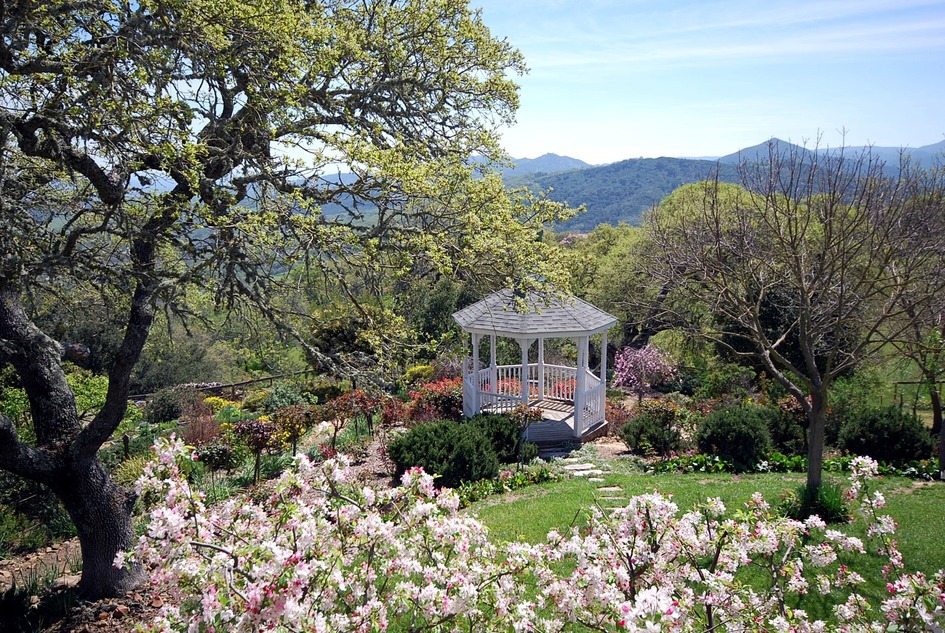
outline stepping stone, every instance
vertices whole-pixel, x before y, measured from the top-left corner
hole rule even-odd
[[[602,496],[597,498],[600,500],[603,501],[626,501],[625,497],[603,496]]]
[[[596,465],[592,463],[571,463],[562,467],[566,470],[571,471],[584,471],[588,470],[597,469]],[[599,470],[598,470],[598,472],[604,472]]]
[[[606,480],[605,479],[600,477],[590,477],[589,476],[588,481],[596,483],[602,483]]]
[[[618,486],[609,486],[607,487],[601,487],[597,488],[598,492],[606,493],[613,492],[623,492],[622,488]]]
[[[589,470],[572,471],[572,475],[579,477],[587,477],[595,475],[599,475],[604,474],[603,471],[596,469]]]
[[[580,462],[582,458],[578,457],[573,457],[567,456],[561,458],[560,461],[565,463],[572,464],[578,462]],[[570,456],[570,453],[565,454]]]

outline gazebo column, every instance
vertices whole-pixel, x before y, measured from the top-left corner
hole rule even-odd
[[[528,351],[533,339],[517,339],[521,349],[521,396],[522,404],[527,407],[529,400],[529,384]]]
[[[496,334],[490,334],[490,355],[489,378],[490,391],[493,395],[498,393],[497,377],[496,350]],[[491,402],[494,406],[499,401],[493,396]]]
[[[545,397],[545,386],[544,363],[544,338],[539,338],[538,341],[537,377],[538,381],[538,397],[539,401],[543,401]]]
[[[577,344],[578,354],[576,372],[576,384],[574,396],[574,436],[580,438],[583,433],[586,384],[586,379],[588,368],[588,348],[589,336],[582,336],[577,338]]]
[[[471,382],[474,387],[473,396],[473,408],[477,413],[481,411],[481,387],[479,349],[482,338],[480,334],[472,333],[472,371]]]

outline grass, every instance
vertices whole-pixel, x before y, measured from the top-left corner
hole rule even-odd
[[[757,491],[774,507],[783,494],[792,492],[805,481],[802,474],[761,474],[741,475],[719,474],[653,475],[632,472],[624,467],[624,471],[607,475],[603,484],[576,478],[536,486],[517,493],[487,499],[470,507],[469,511],[489,527],[493,541],[523,540],[533,543],[543,542],[550,529],[567,530],[573,525],[584,526],[588,509],[596,503],[605,508],[622,505],[619,500],[601,498],[613,496],[625,498],[655,490],[672,495],[681,513],[708,497],[720,497],[730,511],[738,509]],[[897,539],[908,571],[920,571],[930,574],[945,567],[945,548],[941,547],[942,526],[945,522],[945,484],[938,482],[921,482],[889,476],[876,482],[876,486],[887,498],[887,512],[898,521]],[[888,594],[881,570],[886,561],[873,554],[856,556],[847,562],[867,580],[861,592],[875,605]],[[829,618],[832,603],[815,592],[804,597],[798,606],[821,618]],[[863,539],[870,552],[861,520],[838,528]],[[847,482],[841,476],[825,475],[825,479],[843,486]],[[598,487],[620,487],[622,492],[601,493]],[[621,460],[614,460],[615,470],[621,467]]]

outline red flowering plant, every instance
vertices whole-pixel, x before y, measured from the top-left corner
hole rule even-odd
[[[558,380],[551,385],[550,397],[559,398],[569,400],[573,400],[577,384],[576,378],[570,378],[568,379]]]
[[[354,422],[356,435],[360,435],[358,431],[361,419],[365,420],[368,433],[373,437],[373,423],[375,415],[381,411],[383,406],[383,400],[361,389],[355,389],[339,396],[326,403],[322,409],[322,418],[331,424],[333,431],[331,441],[331,448],[336,450],[338,436],[342,429],[350,422]]]
[[[462,378],[446,378],[440,380],[423,384],[416,389],[409,392],[410,402],[408,409],[410,419],[416,421],[427,421],[440,419],[461,420],[463,415],[463,401]]]

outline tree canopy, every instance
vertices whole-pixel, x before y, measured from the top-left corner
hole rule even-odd
[[[26,1],[0,6],[0,215],[0,361],[14,367],[29,398],[36,444],[22,443],[12,422],[0,415],[0,467],[49,485],[63,501],[78,528],[84,560],[81,588],[89,595],[117,594],[136,582],[136,571],[113,568],[114,551],[130,544],[129,499],[109,478],[94,455],[116,428],[126,408],[129,379],[158,311],[186,313],[185,293],[194,286],[210,292],[220,308],[252,306],[304,346],[312,363],[332,363],[301,334],[308,315],[290,302],[272,300],[289,284],[321,275],[346,295],[350,270],[396,275],[424,261],[433,271],[472,267],[500,282],[516,277],[562,281],[554,251],[534,238],[542,224],[568,216],[562,207],[528,195],[509,195],[495,177],[473,178],[472,155],[502,160],[495,129],[512,121],[518,98],[513,76],[524,71],[522,56],[507,42],[493,37],[464,0],[432,0],[285,2],[274,0],[246,3],[223,0],[93,0],[81,3]],[[89,298],[115,308],[120,335],[103,367],[109,379],[105,404],[90,423],[79,419],[61,358],[75,348],[37,324],[38,306]],[[284,274],[301,266],[315,272],[310,277]]]
[[[658,296],[660,313],[674,325],[712,340],[740,356],[752,358],[796,398],[807,414],[810,425],[808,488],[815,492],[820,485],[824,424],[831,383],[907,326],[902,299],[922,286],[922,293],[940,294],[945,284],[940,268],[945,212],[939,201],[943,175],[919,171],[905,163],[898,177],[885,177],[882,163],[865,154],[850,158],[842,153],[772,153],[766,162],[742,166],[744,188],[713,181],[684,187],[648,216],[645,227],[654,247],[649,251],[649,271],[655,287],[666,291]]]

